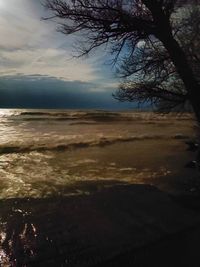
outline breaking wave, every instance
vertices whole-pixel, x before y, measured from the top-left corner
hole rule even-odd
[[[151,112],[121,112],[101,111],[97,110],[89,111],[70,110],[56,111],[55,110],[35,111],[29,110],[31,111],[24,111],[14,114],[15,119],[20,119],[24,121],[31,121],[54,120],[62,121],[73,120],[82,120],[101,121],[99,122],[106,121],[124,121],[122,120],[129,121],[143,121],[149,123],[156,123],[160,120],[163,122],[176,118],[175,114],[159,114]],[[186,113],[181,116],[177,115],[179,120],[187,120],[192,118],[192,114]]]
[[[101,147],[110,145],[122,142],[132,142],[136,141],[153,140],[160,140],[181,139],[188,139],[192,137],[190,136],[179,134],[176,135],[171,136],[157,135],[143,135],[139,136],[121,137],[116,137],[112,138],[108,137],[104,137],[97,139],[93,140],[76,142],[70,143],[58,143],[53,145],[51,144],[45,144],[17,145],[11,145],[7,144],[3,145],[0,146],[0,154],[21,153],[27,153],[35,151],[39,152],[50,151],[60,151],[78,149],[83,148],[94,147],[96,146]]]
[[[40,120],[38,121],[45,120],[73,120],[83,120],[102,121],[119,120],[126,117],[128,118],[126,119],[130,118],[130,115],[122,115],[121,113],[117,112],[96,111],[45,111],[24,111],[18,114],[17,114],[16,118],[21,119],[24,121],[35,121]]]

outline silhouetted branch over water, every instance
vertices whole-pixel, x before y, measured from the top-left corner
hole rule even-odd
[[[46,0],[46,6],[58,20],[60,26],[58,30],[66,35],[80,32],[85,37],[79,48],[80,55],[84,55],[101,46],[107,44],[110,49],[111,54],[114,54],[114,61],[119,72],[125,79],[115,96],[118,100],[129,101],[150,102],[163,111],[182,109],[186,107],[188,110],[188,102],[192,107],[200,123],[200,96],[199,73],[199,32],[200,30],[199,1],[176,1],[168,0],[164,1],[156,0],[104,0],[100,1],[96,0],[77,0],[73,1],[57,0]]]

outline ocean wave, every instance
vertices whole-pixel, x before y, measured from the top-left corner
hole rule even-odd
[[[14,119],[25,121],[46,121],[50,120],[59,121],[68,121],[70,120],[75,121],[73,120],[80,121],[94,121],[92,122],[99,121],[107,121],[124,120],[126,117],[126,120],[130,118],[130,114],[129,116],[124,116],[124,113],[123,116],[120,112],[116,112],[96,111],[58,111],[24,111],[20,113],[11,118],[13,119],[16,120]]]
[[[95,110],[91,111],[81,111],[77,110],[77,111],[73,110],[69,111],[66,110],[62,111],[48,111],[50,110],[44,111],[35,111],[29,110],[31,111],[23,111],[11,117],[25,121],[31,121],[54,120],[62,121],[66,120],[95,121],[99,122],[120,121],[138,121],[146,123],[152,123],[152,124],[160,122],[165,124],[168,120],[170,124],[172,120],[185,120],[192,120],[192,115],[188,113],[182,114],[181,116],[173,113],[167,114],[160,114],[152,112],[122,112],[100,111]]]
[[[97,146],[98,147],[102,147],[118,143],[127,142],[141,141],[148,140],[160,140],[181,139],[189,139],[192,137],[190,136],[179,134],[177,134],[172,136],[156,135],[143,135],[139,136],[119,137],[102,137],[98,139],[92,140],[84,141],[69,143],[58,143],[53,145],[51,144],[45,144],[17,145],[1,145],[0,148],[0,154],[21,153],[27,153],[35,151],[37,152],[54,151],[61,151],[78,149],[83,148],[93,147]]]
[[[79,118],[64,117],[56,117],[58,118],[54,117],[30,117],[28,118],[24,118],[21,120],[26,121],[70,121],[78,119]]]
[[[30,116],[45,116],[52,115],[56,116],[57,114],[58,113],[46,112],[36,112],[29,111],[25,112],[22,112],[18,114],[24,116],[24,115],[27,116],[27,115]]]

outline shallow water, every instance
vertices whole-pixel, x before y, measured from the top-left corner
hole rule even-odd
[[[117,112],[61,110],[0,110],[0,123],[0,198],[31,197],[46,197],[60,195],[86,193],[92,189],[82,186],[83,182],[103,182],[115,181],[115,183],[144,183],[155,184],[167,190],[176,188],[177,177],[172,185],[167,184],[167,178],[174,177],[187,176],[188,172],[184,167],[185,162],[192,156],[186,151],[185,140],[190,139],[195,135],[194,124],[191,115],[187,114],[177,117],[173,115],[161,115],[145,112]]]

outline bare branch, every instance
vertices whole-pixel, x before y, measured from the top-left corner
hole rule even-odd
[[[57,19],[59,24],[58,30],[64,34],[82,33],[81,38],[84,37],[79,48],[80,56],[89,54],[93,50],[104,45],[109,45],[111,55],[113,56],[113,64],[117,65],[117,71],[120,77],[125,79],[115,96],[118,100],[127,101],[150,102],[160,108],[172,108],[183,105],[188,99],[193,107],[199,121],[200,121],[200,87],[199,83],[200,59],[199,49],[200,39],[200,15],[199,0],[92,0],[46,0],[46,6],[52,13],[52,17]]]

